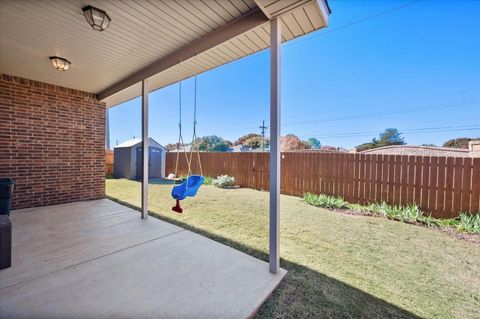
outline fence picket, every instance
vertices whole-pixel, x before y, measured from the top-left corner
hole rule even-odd
[[[421,201],[420,206],[423,210],[428,211],[429,209],[429,177],[431,173],[431,157],[426,156],[422,156],[422,177],[421,182],[419,187],[421,192]]]
[[[453,210],[453,201],[454,179],[454,158],[450,157],[447,157],[447,161],[445,187],[445,214]]]
[[[472,173],[472,159],[470,158],[464,158],[463,169],[462,187],[461,206],[461,211],[466,211],[464,212],[470,211],[471,207],[471,187],[472,179],[471,181]]]
[[[472,162],[472,170],[471,201],[471,205],[470,212],[475,213],[480,213],[480,158],[474,158]]]
[[[437,157],[430,157],[430,169],[428,183],[428,210],[426,210],[430,213],[435,212],[438,206],[437,203],[437,196],[439,187],[438,184],[438,178],[439,180],[438,171],[438,164],[439,158]]]
[[[436,203],[436,211],[435,209],[436,214],[441,216],[445,216],[446,212],[445,197],[446,199],[446,185],[447,163],[447,157],[439,157],[438,162],[438,178],[437,183],[438,187]]]
[[[401,155],[395,155],[394,158],[395,164],[394,175],[394,179],[393,186],[394,184],[393,199],[390,201],[397,203],[401,203],[401,172],[402,166],[401,159]]]
[[[462,195],[462,188],[463,162],[463,158],[457,157],[454,161],[454,187],[453,202],[453,206],[452,210],[455,211],[460,211],[461,209]]]

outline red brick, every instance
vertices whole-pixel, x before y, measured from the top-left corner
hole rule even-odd
[[[105,194],[104,174],[105,112],[105,105],[96,99],[94,94],[3,74],[0,78],[0,123],[0,177],[10,177],[16,179],[17,183],[12,204],[14,209],[63,203],[75,201],[104,198]]]

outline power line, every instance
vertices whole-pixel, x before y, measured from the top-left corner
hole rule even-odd
[[[411,132],[401,133],[404,135],[413,135],[430,133],[434,133],[453,132],[458,132],[465,131],[463,132],[470,131],[480,131],[480,127],[475,127],[477,128],[459,129],[443,130],[429,131]],[[373,135],[363,135],[365,136],[359,135],[354,136],[357,137],[370,137]],[[338,138],[346,138],[349,136],[344,136],[342,137],[335,137]],[[331,140],[334,137],[330,137]]]
[[[448,132],[465,131],[469,131],[480,130],[480,124],[471,124],[473,125],[451,126],[447,126],[433,127],[423,128],[409,129],[401,130],[400,133],[404,135],[409,135],[429,133],[436,132]],[[310,137],[325,138],[340,138],[363,137],[369,137],[373,135],[378,134],[378,132],[371,131],[369,132],[364,131],[362,132],[355,132],[332,134],[319,134],[301,135],[302,138]]]
[[[352,107],[335,106],[337,109],[340,108],[343,110],[357,109],[372,108],[377,106],[381,106],[383,104],[393,104],[409,102],[435,97],[439,97],[449,95],[454,95],[467,93],[480,91],[480,89],[461,89],[463,90],[454,91],[443,93],[427,95],[412,97],[407,99],[395,100],[386,101],[378,104],[367,104],[359,105]],[[290,122],[282,123],[282,126],[287,125],[305,124],[300,122]],[[409,108],[417,108],[426,107],[424,105],[415,105]],[[427,106],[434,106],[440,104],[428,104]],[[464,103],[463,99],[459,102],[451,102],[454,103]],[[336,118],[330,119],[327,118],[328,121],[337,120]],[[230,120],[226,122],[239,124]],[[322,122],[325,118],[317,120]],[[251,129],[254,130],[254,126],[252,124]],[[312,113],[309,113],[310,118],[312,115]],[[423,111],[421,108],[419,111]],[[389,111],[388,114],[392,114]],[[458,106],[457,104],[453,106]]]
[[[448,92],[444,92],[436,94],[425,95],[421,96],[412,97],[405,99],[388,100],[378,103],[373,104],[371,103],[347,107],[342,106],[340,105],[336,105],[336,108],[340,108],[343,110],[352,110],[359,109],[372,108],[385,105],[385,104],[394,105],[401,103],[412,102],[432,98],[440,97],[444,96],[453,97],[451,96],[462,94],[461,98],[465,98],[464,94],[467,93],[476,92],[480,91],[480,89],[463,89],[461,90]],[[319,112],[310,113],[310,115],[314,114],[318,114]],[[320,113],[324,113],[323,109]]]
[[[434,110],[443,109],[477,104],[480,101],[470,101],[468,102],[461,102],[450,104],[434,104],[413,107],[382,112],[365,113],[340,117],[332,118],[324,118],[301,121],[286,123],[283,124],[283,126],[289,126],[302,125],[314,123],[335,122],[340,121],[362,119],[367,118],[371,118],[394,115],[399,115],[409,113],[414,113],[418,112]]]
[[[351,22],[334,28],[326,29],[325,31],[317,33],[307,37],[302,37],[298,40],[286,43],[284,46],[287,46],[299,43],[305,40],[315,38],[324,35],[339,31],[356,25],[378,17],[389,14],[393,12],[397,11],[416,4],[424,0],[418,0],[409,2],[402,5],[385,10],[377,13]]]
[[[404,133],[420,131],[429,131],[443,129],[469,128],[475,128],[480,127],[480,124],[471,124],[471,125],[449,126],[430,127],[418,128],[413,128],[409,129],[401,130],[401,133]],[[377,131],[362,131],[358,132],[338,133],[316,135],[312,134],[315,136],[328,137],[351,136],[367,134],[375,134],[379,132]]]

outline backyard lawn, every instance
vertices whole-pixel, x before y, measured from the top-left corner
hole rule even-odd
[[[416,318],[420,317],[437,318],[480,318],[480,245],[453,238],[444,233],[425,228],[375,217],[364,217],[344,215],[308,205],[300,198],[281,195],[281,266],[288,270],[288,274],[276,290],[259,311],[258,318],[303,318],[308,317],[331,318]],[[219,189],[212,186],[203,186],[196,197],[183,202],[184,214],[177,214],[170,211],[175,201],[170,197],[171,185],[153,183],[149,189],[149,208],[158,217],[221,242],[263,260],[268,261],[268,193],[249,189]],[[108,179],[106,184],[108,196],[138,207],[140,203],[140,183],[135,181]]]

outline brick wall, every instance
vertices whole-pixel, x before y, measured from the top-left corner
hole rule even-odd
[[[0,177],[13,177],[17,182],[13,202],[13,209],[63,203],[75,201],[103,198],[105,193],[105,106],[95,98],[93,94],[2,74],[0,78]]]

